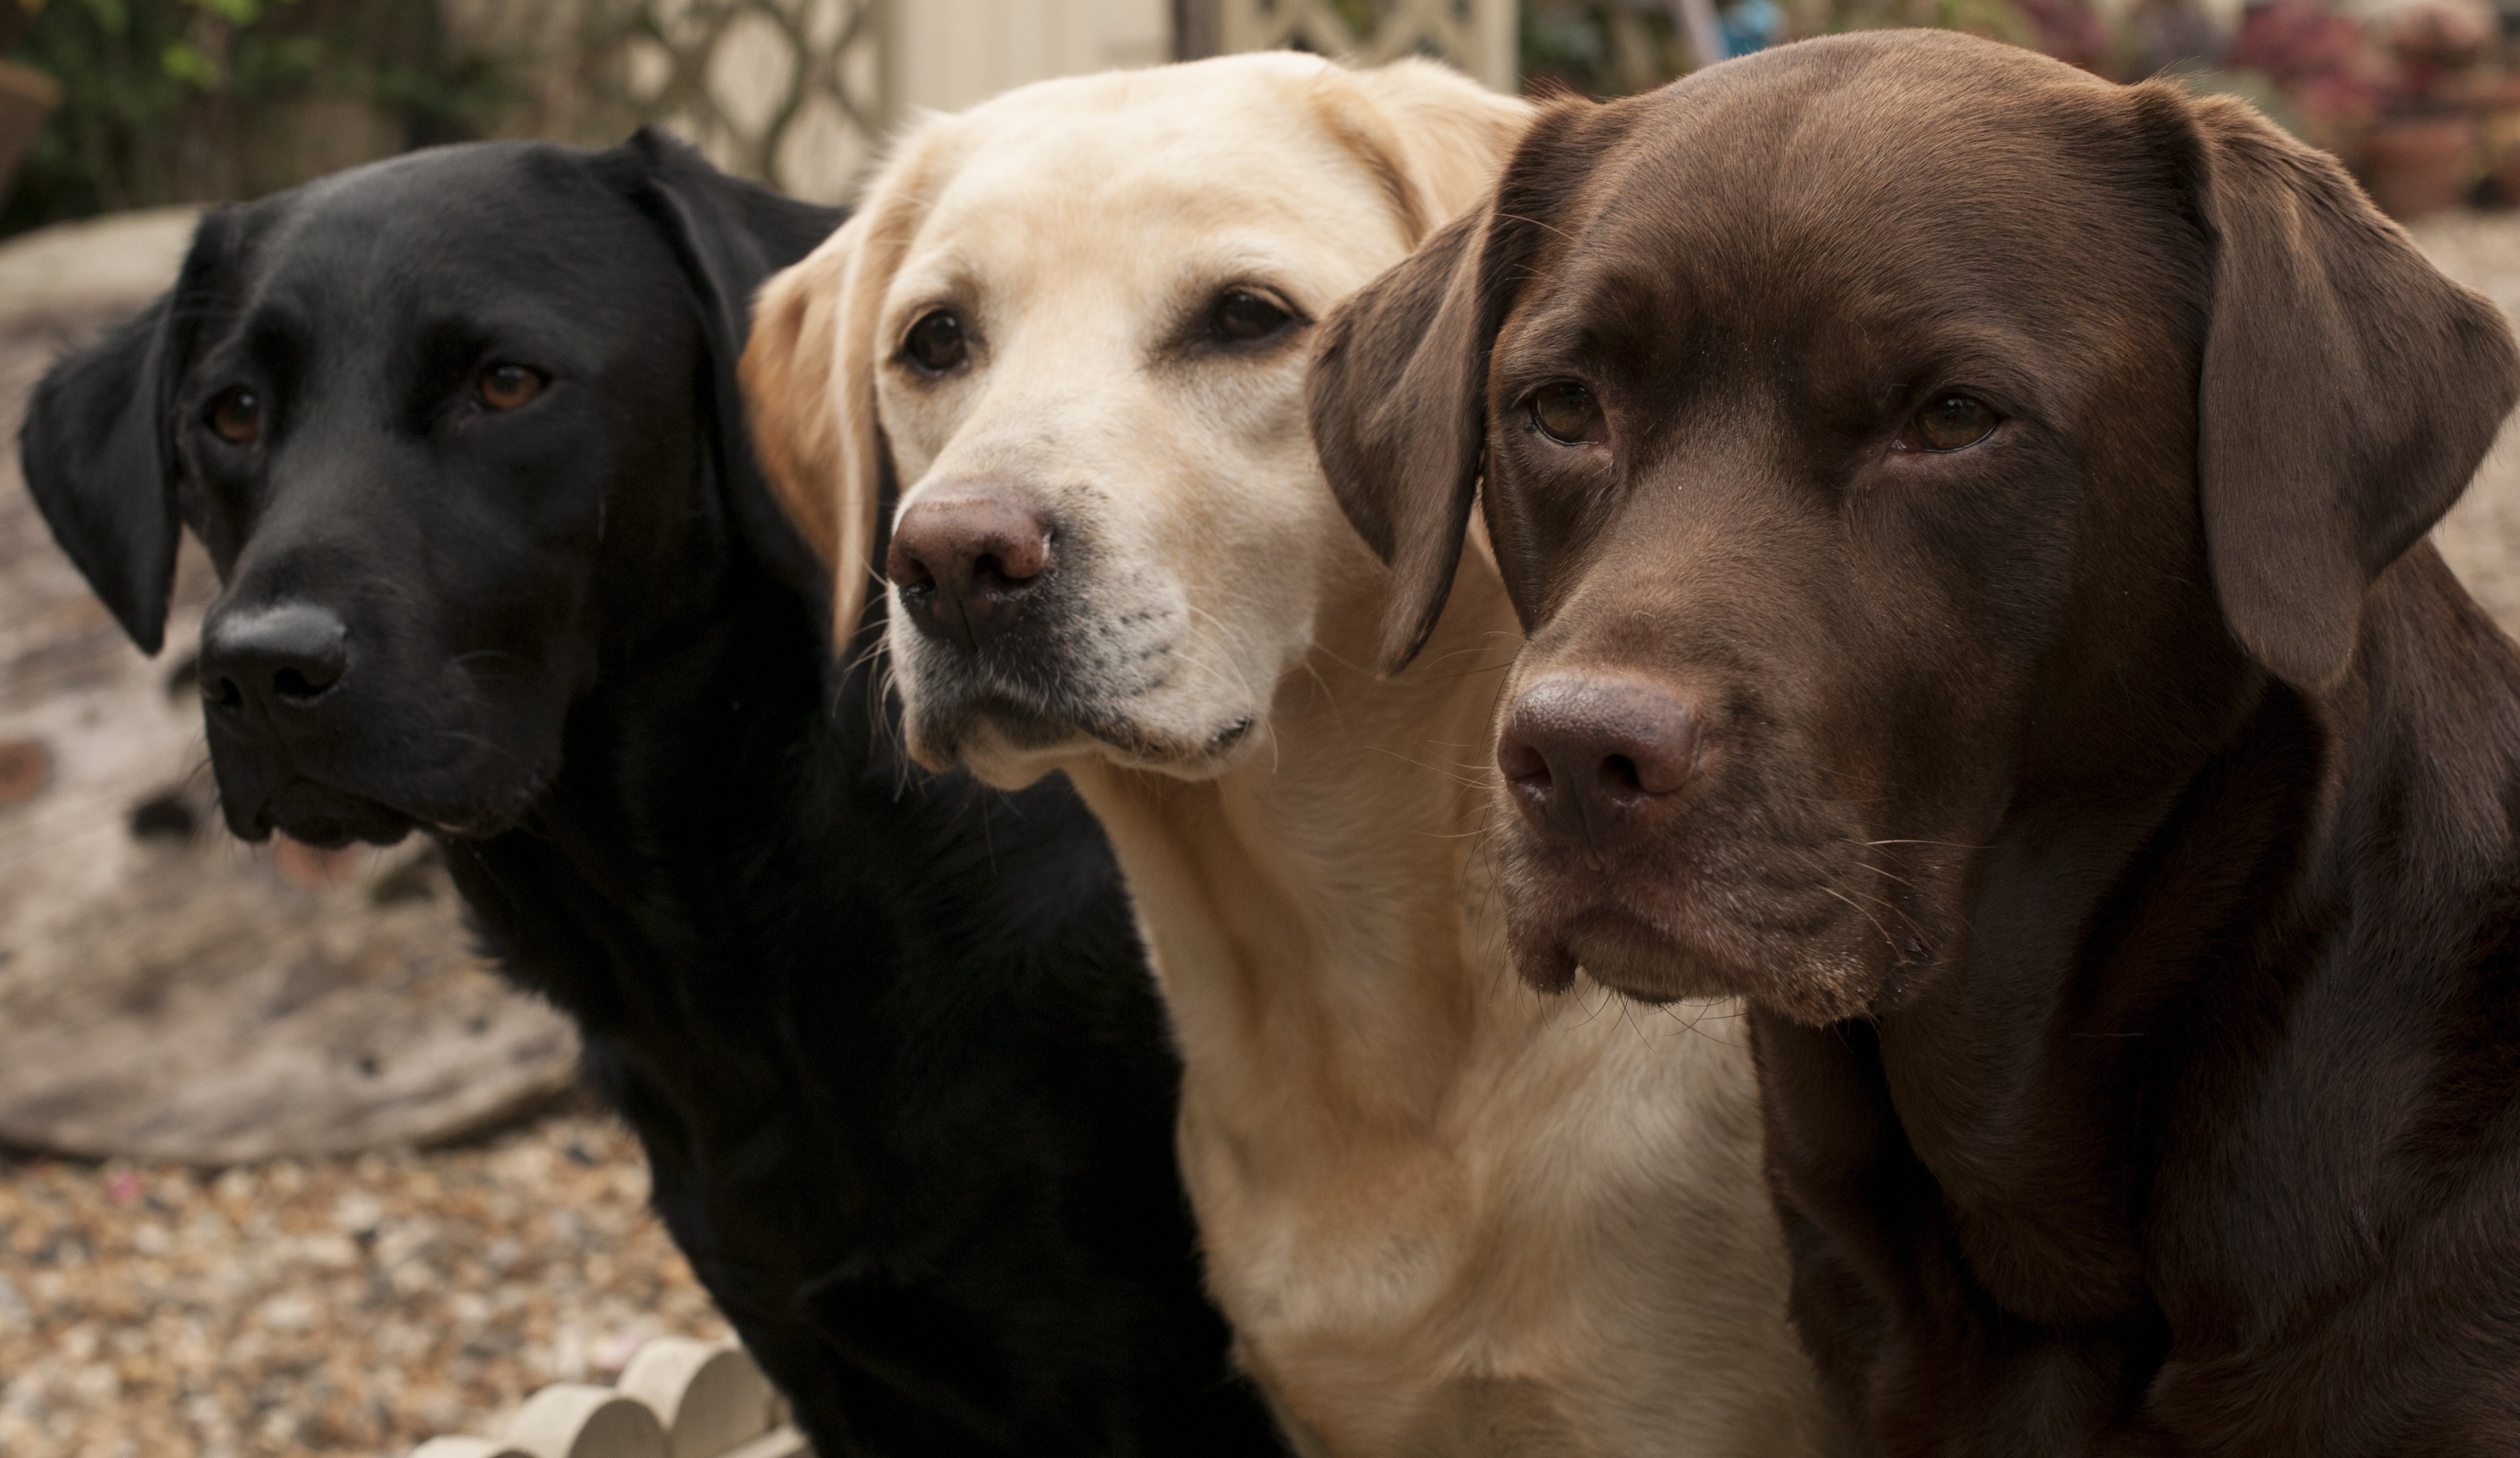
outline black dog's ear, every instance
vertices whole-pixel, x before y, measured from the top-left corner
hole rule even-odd
[[[178,468],[172,415],[188,334],[173,302],[184,294],[179,287],[92,345],[61,360],[43,377],[30,398],[20,443],[22,473],[30,493],[57,540],[132,640],[147,654],[162,646],[180,534],[175,488]],[[197,234],[196,258],[204,247]]]
[[[2280,679],[2309,691],[2331,685],[2350,665],[2365,594],[2377,575],[2431,528],[2464,490],[2520,391],[2520,352],[2498,308],[2436,271],[2397,225],[2383,218],[2335,160],[2290,138],[2245,105],[2226,99],[2188,100],[2162,87],[2145,106],[2182,106],[2193,126],[2196,200],[2213,247],[2211,301],[2199,387],[2199,500],[2218,599],[2237,642]]]
[[[846,220],[846,210],[801,203],[719,171],[693,148],[652,128],[642,128],[626,144],[595,158],[595,167],[654,224],[674,251],[692,289],[709,347],[709,387],[716,468],[737,527],[748,545],[784,581],[818,596],[829,592],[829,573],[772,496],[754,450],[737,372],[745,344],[754,296],[766,279],[807,255]]]
[[[1352,525],[1392,570],[1379,650],[1383,672],[1397,672],[1417,657],[1441,616],[1455,576],[1480,481],[1486,431],[1488,357],[1569,175],[1580,170],[1580,138],[1610,110],[1573,101],[1544,114],[1518,145],[1491,200],[1439,229],[1413,254],[1337,308],[1326,323],[1308,384],[1312,435],[1325,475]]]

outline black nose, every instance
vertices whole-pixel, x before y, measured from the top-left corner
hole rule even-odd
[[[1056,569],[1052,524],[1046,513],[1012,489],[974,486],[928,497],[913,505],[896,524],[887,554],[886,570],[915,625],[922,632],[972,650],[990,643],[1012,626]]]
[[[1532,826],[1553,837],[1605,845],[1641,835],[1668,818],[1681,798],[1679,793],[1696,772],[1699,739],[1697,718],[1687,705],[1660,690],[1632,681],[1574,674],[1551,674],[1527,684],[1511,704],[1498,746],[1498,761],[1509,794]]]
[[[242,713],[250,708],[279,724],[318,704],[340,682],[349,667],[348,629],[331,610],[301,602],[287,603],[214,615],[204,628],[198,679],[203,696],[215,711]]]

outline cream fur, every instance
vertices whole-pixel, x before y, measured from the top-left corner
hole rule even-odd
[[[1761,1175],[1754,1081],[1734,1008],[1721,1003],[1645,1013],[1592,988],[1552,1000],[1524,990],[1508,972],[1480,856],[1493,715],[1519,634],[1491,566],[1472,555],[1427,653],[1396,681],[1372,676],[1384,574],[1338,515],[1305,434],[1301,345],[1264,359],[1180,363],[1159,342],[1221,286],[1269,286],[1316,320],[1488,186],[1527,113],[1423,62],[1358,73],[1285,53],[1040,84],[914,130],[871,187],[856,221],[768,290],[746,375],[783,490],[850,581],[865,569],[879,421],[910,505],[942,483],[1020,478],[1092,539],[1079,644],[1156,667],[1126,681],[1080,680],[1128,736],[1012,737],[981,721],[939,738],[941,664],[895,609],[891,641],[914,752],[1014,785],[1064,768],[1105,823],[1128,875],[1187,1065],[1180,1143],[1216,1295],[1238,1331],[1238,1351],[1306,1454],[1790,1455],[1816,1450],[1822,1424],[1807,1366],[1784,1321],[1786,1265]],[[888,362],[908,326],[941,299],[974,321],[974,362],[947,384],[922,384]]]

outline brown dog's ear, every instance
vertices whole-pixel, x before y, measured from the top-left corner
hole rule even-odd
[[[1573,183],[1628,123],[1619,109],[1570,100],[1539,114],[1525,129],[1489,199],[1436,231],[1417,251],[1339,306],[1326,323],[1308,384],[1312,434],[1326,477],[1353,526],[1392,570],[1380,649],[1382,671],[1396,673],[1416,657],[1438,621],[1450,592],[1479,487],[1486,427],[1489,351],[1536,256]]]
[[[1484,435],[1486,363],[1496,325],[1483,303],[1480,274],[1491,216],[1485,207],[1448,223],[1420,250],[1332,312],[1308,383],[1312,434],[1325,475],[1350,523],[1392,570],[1379,650],[1383,672],[1398,672],[1416,657],[1439,619],[1456,571],[1478,483]]]
[[[832,569],[834,641],[844,648],[857,630],[878,567],[875,556],[887,465],[876,410],[875,373],[884,344],[877,337],[882,300],[905,255],[921,211],[931,125],[908,138],[897,157],[871,184],[858,211],[806,258],[772,278],[759,294],[741,372],[759,461],[777,498],[807,541]]]
[[[2212,296],[2199,387],[2200,502],[2211,567],[2226,620],[2242,647],[2282,680],[2309,691],[2331,685],[2351,662],[2364,594],[2379,573],[2433,526],[2465,488],[2520,390],[2520,353],[2498,309],[2437,272],[2400,228],[2380,215],[2336,161],[2286,136],[2247,106],[2223,98],[2185,102],[2199,147],[2198,204],[2213,244]]]

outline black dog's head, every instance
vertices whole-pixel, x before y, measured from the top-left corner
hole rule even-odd
[[[512,825],[556,772],[566,711],[600,669],[713,591],[737,542],[809,591],[819,570],[766,496],[746,443],[733,374],[753,288],[820,241],[841,217],[723,176],[684,146],[648,133],[604,154],[523,142],[453,146],[365,167],[204,218],[175,289],[104,342],[55,367],[33,395],[22,443],[25,479],[58,539],[139,646],[154,653],[162,640],[180,522],[204,542],[224,585],[203,622],[200,675],[215,770],[230,827],[250,840],[277,829],[317,844],[394,840],[417,824],[475,836]]]

